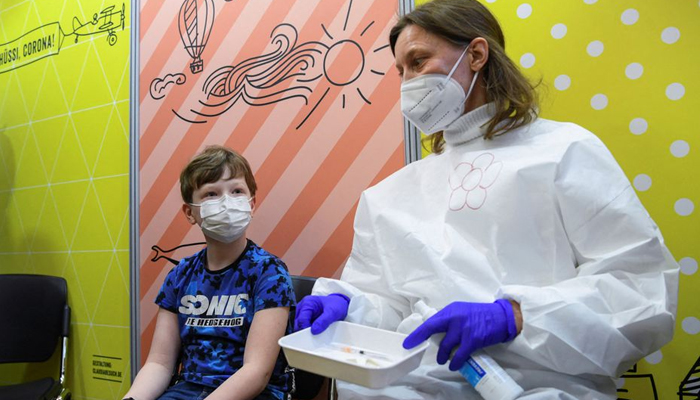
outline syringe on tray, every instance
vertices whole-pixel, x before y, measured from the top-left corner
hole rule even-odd
[[[362,366],[373,367],[381,367],[389,364],[395,361],[389,356],[382,353],[358,348],[346,345],[336,345],[331,347],[332,352],[340,353],[345,356],[342,357],[344,361],[352,362]],[[354,358],[347,356],[355,356]]]

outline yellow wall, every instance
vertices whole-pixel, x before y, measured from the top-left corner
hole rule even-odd
[[[0,273],[33,273],[63,276],[67,280],[72,317],[68,364],[68,384],[76,399],[119,399],[129,385],[129,222],[128,214],[129,94],[129,2],[80,0],[62,1],[41,0],[31,1],[9,0],[0,3],[0,52],[18,46],[19,60],[0,63],[0,248]],[[0,365],[0,385],[43,374],[56,374],[56,363],[39,368],[14,365]],[[23,64],[33,58],[24,55],[24,43],[33,34],[40,36],[54,34],[64,37],[36,54],[33,63]],[[116,41],[112,46],[102,18],[91,24],[92,17],[113,4]],[[122,377],[93,373],[93,361],[108,361],[111,365],[100,369],[121,373]],[[125,13],[125,30],[121,26],[122,5]],[[28,36],[22,36],[42,27]]]
[[[641,200],[662,231],[671,251],[682,267],[676,334],[672,343],[638,363],[636,372],[630,372],[621,383],[620,397],[633,399],[678,398],[679,386],[699,357],[700,304],[697,300],[697,288],[700,281],[697,264],[700,259],[700,186],[696,181],[700,167],[697,111],[700,107],[700,81],[697,76],[700,54],[700,2],[687,0],[660,1],[644,0],[482,0],[496,16],[504,29],[507,53],[533,81],[541,80],[542,116],[550,119],[575,122],[596,133],[608,146],[632,182]],[[654,393],[648,373],[653,376],[657,397]]]

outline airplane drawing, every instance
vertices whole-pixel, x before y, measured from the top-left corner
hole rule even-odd
[[[110,46],[114,46],[118,39],[115,32],[120,26],[123,31],[125,28],[125,5],[123,2],[121,10],[115,10],[114,4],[104,9],[98,14],[94,14],[92,19],[83,23],[75,16],[73,20],[73,31],[71,34],[75,35],[75,42],[76,44],[81,36],[88,36],[106,32],[108,33],[107,40]]]

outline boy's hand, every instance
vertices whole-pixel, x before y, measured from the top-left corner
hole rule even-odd
[[[295,324],[294,328],[296,332],[311,326],[311,332],[315,335],[325,331],[332,322],[342,320],[346,317],[350,300],[347,296],[337,293],[324,296],[307,296],[302,299],[296,307]]]

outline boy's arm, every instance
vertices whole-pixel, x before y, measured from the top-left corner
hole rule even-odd
[[[246,342],[244,354],[243,366],[207,397],[207,400],[234,400],[253,399],[264,390],[269,381],[275,365],[280,349],[277,342],[285,333],[289,315],[289,307],[277,307],[258,311],[254,315]]]
[[[180,340],[177,314],[167,310],[160,308],[158,312],[156,325],[151,347],[145,364],[138,373],[129,391],[124,397],[127,398],[131,397],[137,400],[150,400],[155,399],[162,394],[167,387],[171,379],[180,349]]]

